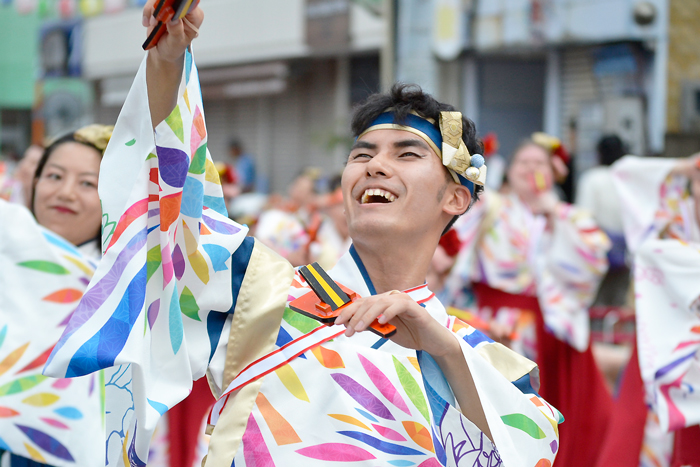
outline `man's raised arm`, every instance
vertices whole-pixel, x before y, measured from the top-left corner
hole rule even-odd
[[[167,31],[158,42],[156,46],[149,51],[147,62],[147,72],[146,77],[148,92],[149,106],[152,123],[154,128],[170,114],[177,104],[178,91],[183,69],[185,51],[198,34],[198,29],[203,21],[204,15],[202,10],[197,6],[182,19],[176,19],[166,24]],[[155,0],[149,0],[144,7],[142,23],[151,32],[157,23],[153,15]]]

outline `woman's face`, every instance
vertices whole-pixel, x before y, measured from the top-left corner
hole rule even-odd
[[[540,179],[543,180],[547,190],[551,187],[553,176],[553,172],[549,154],[540,146],[533,144],[527,144],[519,149],[514,155],[511,163],[508,169],[507,176],[508,184],[515,194],[519,195],[522,198],[528,198],[536,195],[538,191],[545,191],[541,187],[537,188],[534,177],[536,173],[540,174]]]
[[[35,185],[34,212],[39,224],[60,235],[75,245],[79,245],[96,237],[100,233],[101,217],[101,206],[97,188],[101,157],[97,150],[76,142],[68,142],[60,145],[51,153]]]

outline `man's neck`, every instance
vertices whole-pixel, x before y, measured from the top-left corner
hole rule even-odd
[[[377,293],[381,294],[392,290],[405,290],[423,284],[425,280],[436,245],[435,241],[416,243],[405,245],[400,242],[365,243],[358,241],[353,241],[354,246],[366,269]]]

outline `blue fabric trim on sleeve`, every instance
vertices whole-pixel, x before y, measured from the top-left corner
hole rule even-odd
[[[472,332],[464,336],[463,340],[469,344],[472,348],[476,348],[480,344],[485,342],[488,343],[493,343],[494,341],[490,338],[478,330],[474,329]]]
[[[210,343],[210,352],[209,361],[210,363],[218,346],[218,345],[226,320],[230,314],[213,311],[210,311],[207,317],[207,331]]]
[[[229,314],[233,314],[235,309],[239,292],[246,273],[254,245],[254,237],[246,237],[233,254],[231,259],[232,283],[232,307],[225,313],[211,311],[208,315],[207,320],[207,329],[210,345],[210,352],[209,361],[211,361],[216,350],[227,318]]]
[[[228,311],[229,314],[233,314],[236,306],[237,300],[243,280],[245,276],[252,252],[254,247],[255,241],[254,237],[246,237],[241,244],[232,255],[231,262],[232,280],[231,278],[232,288],[232,292],[233,298],[231,307]]]
[[[531,384],[530,374],[526,374],[517,380],[511,383],[516,386],[523,394],[531,394],[539,396],[539,395],[534,389]]]

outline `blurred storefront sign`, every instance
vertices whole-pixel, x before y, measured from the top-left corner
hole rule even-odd
[[[461,52],[465,46],[466,38],[466,14],[463,8],[463,0],[434,0],[435,7],[433,33],[433,51],[441,60],[454,60]]]
[[[349,48],[350,38],[350,0],[306,0],[306,39],[307,45],[315,51],[335,51]]]
[[[42,77],[64,77],[68,76],[77,77],[81,75],[82,46],[82,20],[78,19],[45,22],[40,31],[40,47],[41,73]]]

